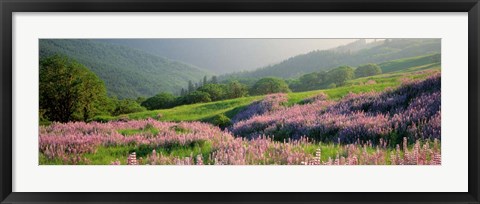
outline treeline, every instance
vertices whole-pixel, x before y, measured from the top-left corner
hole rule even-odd
[[[214,76],[208,81],[206,75],[201,82],[193,84],[191,80],[188,83],[188,88],[181,88],[181,95],[177,97],[170,93],[162,92],[142,102],[141,105],[150,110],[170,108],[181,105],[200,103],[224,100],[238,98],[253,95],[262,95],[282,92],[286,93],[291,91],[287,83],[282,79],[271,77],[263,78],[257,81],[252,85],[248,85],[235,80],[231,80],[222,82],[218,82],[216,76]]]
[[[356,78],[371,76],[383,73],[382,70],[378,65],[374,64],[367,64],[359,66],[355,69],[349,66],[341,66],[331,70],[327,71],[323,71],[315,72],[303,75],[297,79],[289,81],[289,86],[294,92],[331,88],[342,86],[349,80]]]
[[[189,81],[187,89],[182,88],[180,96],[176,96],[170,93],[162,92],[156,95],[145,100],[140,104],[149,110],[162,109],[169,108],[181,105],[198,103],[216,101],[244,97],[248,95],[248,90],[247,86],[237,81],[231,81],[227,83],[218,83],[214,75],[211,80],[207,80],[206,76],[202,82],[195,85],[190,81]]]

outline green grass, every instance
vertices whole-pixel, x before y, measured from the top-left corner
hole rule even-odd
[[[121,164],[125,164],[130,153],[134,151],[136,147],[132,146],[108,146],[110,147],[100,146],[102,147],[98,147],[96,153],[89,154],[85,154],[84,157],[90,161],[90,164],[95,165],[105,165],[109,164],[117,159],[123,163]]]
[[[315,91],[298,92],[288,93],[288,100],[286,105],[289,106],[291,105],[300,103],[303,99],[311,97],[317,95],[325,90],[313,90]]]
[[[127,160],[128,156],[131,152],[135,152],[138,158],[143,158],[142,163],[146,164],[145,158],[153,152],[154,148],[156,152],[165,156],[170,156],[182,158],[193,155],[202,155],[204,161],[208,160],[208,156],[212,151],[212,143],[205,141],[197,141],[187,145],[183,146],[179,144],[170,144],[160,147],[154,147],[146,145],[134,146],[122,146],[98,147],[96,154],[85,154],[85,158],[90,159],[90,164],[94,165],[103,164],[109,164],[117,159],[122,162],[120,164],[125,164]]]
[[[213,151],[211,141],[196,141],[185,146],[178,144],[170,144],[160,147],[154,147],[146,145],[134,146],[135,145],[123,146],[99,146],[95,153],[82,154],[82,158],[89,159],[88,165],[108,165],[112,162],[117,160],[121,161],[121,164],[125,164],[130,153],[135,152],[138,158],[143,157],[141,158],[145,159],[147,155],[151,155],[154,148],[156,152],[165,156],[182,158],[190,156],[202,155],[202,158],[205,163],[209,161],[209,156]],[[58,159],[50,160],[46,158],[43,154],[39,154],[39,164],[44,165],[65,165],[64,162]],[[85,161],[78,164],[81,165],[86,165]],[[142,160],[142,164],[146,164],[145,160]]]
[[[423,65],[435,63],[440,63],[441,59],[441,55],[439,53],[433,54],[427,55],[414,57],[410,58],[406,58],[395,60],[390,61],[378,64],[381,68],[383,73],[386,73],[398,71],[412,67],[422,66]]]
[[[191,133],[192,131],[188,129],[181,127],[177,125],[171,127],[176,133],[180,134],[184,134]]]
[[[379,83],[370,85],[354,86],[345,86],[333,89],[331,89],[325,90],[325,92],[329,97],[330,99],[337,100],[341,98],[350,93],[361,93],[375,91],[375,92],[382,91],[389,87],[394,87],[399,85],[399,83],[397,82],[392,81],[392,82]]]
[[[241,108],[246,106],[253,102],[253,101],[261,99],[264,96],[250,96],[252,97],[247,97],[207,103],[203,103],[188,105],[184,105],[168,109],[140,112],[127,115],[129,119],[143,119],[151,117],[152,118],[158,117],[159,113],[162,116],[158,118],[161,121],[173,121],[177,122],[182,121],[203,121],[207,120],[212,117],[219,114],[224,114],[228,117],[233,117]]]
[[[157,129],[152,127],[152,128],[133,129],[122,129],[117,131],[118,133],[123,135],[125,136],[129,136],[137,134],[145,133],[149,133],[154,136],[161,132]]]
[[[209,141],[198,141],[186,146],[182,146],[178,145],[160,148],[156,149],[157,153],[161,153],[163,155],[167,155],[182,158],[191,156],[202,155],[202,159],[204,163],[206,163],[210,162],[209,157],[210,154],[214,151],[212,147],[212,143]]]
[[[57,158],[52,160],[53,159],[49,159],[46,157],[41,153],[39,155],[39,164],[42,165],[64,165],[62,160],[58,159]]]
[[[404,73],[418,71],[430,69],[433,70],[440,70],[441,64],[439,63],[431,63],[433,64],[419,65],[421,66],[412,67],[402,70],[394,72],[396,73]]]

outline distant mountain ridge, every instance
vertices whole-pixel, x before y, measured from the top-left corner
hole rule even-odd
[[[139,50],[124,46],[92,41],[93,40],[59,39],[41,39],[39,42],[41,58],[57,54],[61,54],[76,60],[90,69],[104,81],[109,95],[115,96],[119,98],[126,98],[147,97],[152,96],[162,91],[177,93],[181,88],[186,86],[189,80],[197,81],[206,75],[211,76],[210,72],[194,66],[181,62],[153,55]]]
[[[345,45],[343,45],[330,49],[329,50],[342,53],[353,53],[358,51],[361,50],[377,46],[383,44],[383,41],[377,41],[375,38],[373,42],[368,43],[366,39],[360,39],[358,40],[353,42]]]
[[[355,41],[355,39],[279,39],[273,38],[269,39],[255,38],[182,38],[178,39],[156,38],[151,39],[93,39],[96,41],[122,45],[141,50],[158,56],[162,56],[173,59],[192,64],[210,71],[218,75],[243,70],[251,70],[268,65],[278,63],[290,57],[316,50],[322,50],[329,49]]]
[[[295,56],[287,59],[277,64],[264,67],[251,71],[247,71],[223,75],[220,79],[239,78],[260,78],[270,76],[284,78],[295,78],[307,73],[315,72],[324,70],[325,71],[343,65],[356,66],[368,63],[378,63],[398,59],[438,53],[441,52],[441,39],[387,39],[384,41],[377,41],[372,44],[363,42],[360,40],[350,44],[327,50],[317,50],[304,54]]]

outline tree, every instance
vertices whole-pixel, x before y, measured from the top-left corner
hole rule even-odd
[[[137,97],[136,102],[139,104],[143,103],[146,99],[147,98],[143,97],[139,96],[141,97]]]
[[[214,125],[215,125],[223,129],[224,128],[230,126],[232,124],[231,119],[226,116],[223,114],[219,114],[212,117],[212,118],[207,121]]]
[[[308,90],[313,89],[317,86],[318,86],[318,74],[314,72],[312,73],[303,75],[299,78],[301,85],[302,86],[304,90]]]
[[[304,91],[304,88],[301,83],[299,79],[291,79],[287,81],[286,81],[289,87],[293,92],[297,92]]]
[[[181,91],[180,96],[185,96],[186,94],[186,92],[184,88],[182,88]]]
[[[130,99],[124,99],[120,100],[115,100],[115,108],[113,112],[112,111],[112,115],[117,116],[117,115],[126,114],[145,111],[147,110],[139,104],[136,100]]]
[[[211,101],[210,94],[206,93],[207,92],[198,91],[194,91],[194,92],[187,94],[184,98],[184,103],[189,104],[200,103],[205,102],[209,102]]]
[[[261,95],[275,93],[279,93],[281,92],[286,93],[291,92],[287,84],[284,80],[278,78],[270,77],[266,77],[268,78],[263,78],[256,82],[251,89],[251,93],[254,95]]]
[[[195,89],[195,88],[193,83],[190,79],[188,82],[188,93],[190,93],[196,90]]]
[[[321,85],[327,83],[327,72],[325,71],[321,71],[317,73],[317,83]]]
[[[339,67],[334,69],[327,72],[327,74],[326,78],[327,78],[329,83],[334,83],[338,86],[340,86],[344,85],[347,80],[353,79],[354,73],[353,68],[352,68],[348,66],[341,66]]]
[[[291,89],[295,91],[303,91],[319,89],[324,88],[327,86],[326,73],[325,71],[321,71],[317,72],[314,72],[307,74],[302,75],[301,77],[296,80],[291,80],[287,81]]]
[[[207,84],[203,86],[198,88],[197,91],[199,91],[204,92],[209,94],[212,101],[216,101],[225,99],[227,94],[226,95],[227,86],[223,84]]]
[[[363,77],[371,76],[381,74],[382,72],[381,68],[378,65],[374,64],[365,64],[367,65],[362,65],[358,67],[357,68],[355,71],[355,76],[356,78]]]
[[[215,84],[219,83],[218,82],[217,76],[212,76],[211,83]]]
[[[227,91],[226,89],[227,98],[230,98],[228,99],[243,97],[248,95],[248,89],[246,85],[241,83],[237,81],[232,81],[227,84]]]
[[[95,115],[105,111],[104,107],[108,102],[105,85],[96,75],[83,65],[73,60],[63,56],[55,55],[50,57],[41,59],[40,64],[40,107],[44,112],[44,116],[51,121],[66,122],[74,120],[87,120]]]
[[[207,76],[205,75],[203,79],[203,85],[206,85],[208,82]]]
[[[149,98],[142,103],[141,105],[149,110],[161,109],[170,108],[174,106],[175,97],[173,94],[164,92],[162,92],[150,98]]]
[[[103,113],[106,107],[109,103],[105,86],[103,82],[92,72],[85,67],[85,72],[80,76],[82,80],[81,94],[79,96],[77,100],[80,106],[80,111],[81,116],[76,118],[78,119],[86,121],[92,117],[98,114]]]

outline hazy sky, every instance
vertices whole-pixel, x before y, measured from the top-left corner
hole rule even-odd
[[[158,55],[192,64],[211,71],[216,74],[220,74],[235,71],[250,70],[276,63],[297,55],[307,53],[314,50],[320,50],[329,49],[355,41],[356,39],[107,39],[101,41],[124,45],[142,50]]]

